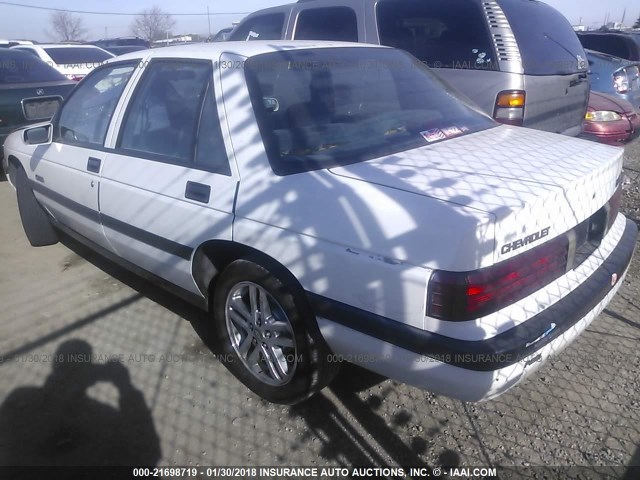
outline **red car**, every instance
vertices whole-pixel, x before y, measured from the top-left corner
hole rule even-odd
[[[592,91],[590,97],[584,124],[584,135],[610,145],[618,145],[634,138],[640,131],[640,116],[631,103],[618,97]]]

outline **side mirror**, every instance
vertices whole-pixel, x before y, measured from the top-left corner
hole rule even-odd
[[[24,139],[25,143],[31,145],[35,145],[46,144],[51,142],[51,137],[52,127],[51,123],[46,125],[32,128],[25,130],[24,135]]]

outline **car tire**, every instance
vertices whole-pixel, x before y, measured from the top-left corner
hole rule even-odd
[[[17,201],[22,224],[26,236],[32,246],[44,246],[56,244],[58,241],[58,236],[50,221],[49,216],[37,200],[29,183],[26,173],[22,167],[16,167],[16,183]]]
[[[286,280],[287,274],[276,275],[259,264],[247,259],[241,259],[233,262],[224,270],[216,284],[213,303],[213,314],[222,353],[221,359],[226,368],[251,390],[263,399],[279,404],[295,404],[305,400],[329,384],[339,370],[339,364],[332,362],[331,352],[320,333],[311,308],[302,288],[293,280]]]

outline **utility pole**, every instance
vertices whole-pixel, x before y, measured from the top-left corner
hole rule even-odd
[[[621,22],[621,26],[624,26],[624,23],[626,15],[626,8],[625,6],[623,13]]]
[[[108,27],[106,26],[104,27],[105,33],[105,34],[104,38],[107,39],[108,37]]]
[[[211,38],[211,27],[210,18],[209,7],[207,4],[207,16],[208,22],[209,38]]]

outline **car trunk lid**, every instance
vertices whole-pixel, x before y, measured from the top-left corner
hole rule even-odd
[[[52,116],[64,97],[66,97],[75,84],[65,81],[59,82],[0,85],[0,128],[14,127],[28,123],[47,120]]]
[[[622,150],[577,139],[516,127],[503,126],[358,164],[329,169],[333,174],[433,198],[491,214],[495,221],[495,244],[494,262],[530,249],[535,244],[525,245],[517,251],[502,252],[502,246],[544,230],[549,239],[566,232],[598,211],[615,193],[622,164]]]

